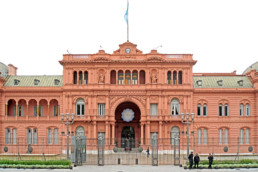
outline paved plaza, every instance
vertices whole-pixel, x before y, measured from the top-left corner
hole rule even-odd
[[[66,169],[67,170],[59,169],[53,169],[55,170],[47,169],[33,169],[35,170],[29,169],[0,169],[1,172],[23,171],[28,172],[47,172],[51,171],[58,172],[70,172],[74,171],[79,172],[173,172],[185,172],[189,171],[196,172],[232,172],[236,171],[247,172],[251,172],[258,171],[258,169],[257,168],[247,169],[218,169],[220,170],[212,169],[205,169],[199,170],[201,169],[185,170],[177,166],[154,166],[140,165],[142,166],[133,165],[127,166],[129,165],[116,165],[96,166],[92,166],[89,165],[85,166],[76,167],[72,170]]]

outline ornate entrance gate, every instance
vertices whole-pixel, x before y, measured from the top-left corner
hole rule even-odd
[[[100,133],[98,137],[98,164],[99,166],[103,166],[104,164],[104,155],[105,141],[105,136]]]
[[[71,161],[75,163],[77,165],[82,165],[82,163],[86,162],[86,136],[71,136]]]
[[[158,166],[158,137],[157,133],[153,133],[151,137],[151,141],[152,155],[152,165],[154,166]]]

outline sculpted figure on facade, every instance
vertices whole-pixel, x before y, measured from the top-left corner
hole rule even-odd
[[[105,80],[105,77],[103,73],[100,73],[99,75],[99,79],[98,83],[104,84]]]
[[[152,74],[151,79],[151,83],[157,83],[158,81],[158,79],[157,74]]]

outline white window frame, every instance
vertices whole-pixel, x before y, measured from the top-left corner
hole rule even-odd
[[[242,104],[240,104],[240,109],[239,107],[240,110],[239,112],[241,117],[242,116],[244,115],[244,105]]]
[[[251,105],[247,104],[245,106],[245,114],[246,116],[250,116],[250,106]]]
[[[230,105],[226,104],[224,106],[224,116],[229,116],[229,106]]]
[[[85,115],[85,101],[82,99],[78,99],[76,102],[76,115]],[[78,111],[78,107],[79,109],[79,114]]]
[[[223,130],[221,129],[219,129],[219,144],[223,144]]]
[[[201,104],[198,104],[197,107],[197,116],[201,116],[202,114],[202,108]],[[201,113],[198,113],[199,112]]]
[[[174,98],[173,100],[172,98],[171,105],[171,115],[179,115],[180,113],[180,103],[178,99]]]
[[[226,127],[224,130],[224,144],[228,144],[228,141],[229,131]]]
[[[158,115],[158,104],[156,103],[151,103],[150,106],[150,115]]]
[[[219,111],[219,116],[223,116],[223,105],[221,104],[219,104],[218,113]]]
[[[198,129],[197,132],[197,144],[202,144],[202,129]]]
[[[208,108],[207,104],[203,104],[202,114],[203,113],[202,115],[204,116],[208,116]],[[205,113],[204,114],[204,112],[205,112]]]
[[[105,103],[98,103],[98,115],[104,116],[105,114]]]

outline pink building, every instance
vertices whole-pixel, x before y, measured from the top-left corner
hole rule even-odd
[[[19,142],[25,147],[29,144],[36,145],[44,142],[48,147],[52,147],[51,151],[55,150],[55,146],[59,145],[62,138],[67,138],[61,133],[66,131],[66,126],[62,123],[60,113],[75,113],[74,123],[70,127],[71,133],[75,135],[84,135],[88,138],[96,138],[101,135],[106,138],[106,150],[112,150],[114,146],[125,147],[125,139],[132,139],[131,148],[142,146],[144,150],[151,144],[149,139],[156,134],[159,139],[159,150],[166,150],[168,145],[181,144],[181,150],[186,150],[186,124],[182,124],[181,114],[191,113],[195,114],[193,123],[189,125],[190,143],[190,149],[203,153],[213,152],[222,153],[234,153],[238,150],[243,153],[258,153],[258,63],[252,64],[241,76],[234,73],[193,73],[192,69],[196,62],[191,54],[161,54],[154,50],[144,55],[132,42],[126,42],[119,45],[119,49],[108,55],[103,49],[95,54],[65,54],[60,62],[63,67],[63,76],[22,76],[16,75],[17,68],[11,65],[0,64],[0,120],[1,152],[3,152],[3,146],[17,145],[17,139],[20,138]],[[169,140],[180,136],[180,143]],[[226,146],[229,151],[224,151]]]

